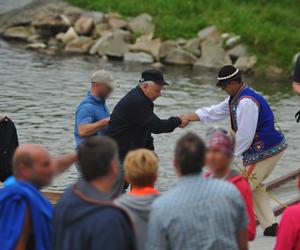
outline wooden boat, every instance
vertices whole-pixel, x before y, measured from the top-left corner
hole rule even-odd
[[[279,187],[288,182],[296,179],[300,174],[300,167],[299,169],[291,172],[286,175],[283,176],[271,181],[266,184],[266,189],[267,191],[271,191]],[[62,193],[63,192],[50,192],[44,191],[43,193],[50,199],[53,204],[56,204],[60,197]],[[284,211],[285,207],[283,206],[279,206],[274,209],[274,212],[277,217],[278,216]],[[299,196],[295,198],[294,198],[287,202],[286,203],[287,206],[289,206],[296,203],[300,201],[300,196]]]

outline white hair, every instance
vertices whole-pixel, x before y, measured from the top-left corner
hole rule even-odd
[[[140,82],[139,85],[152,84],[157,84],[153,81],[143,81],[145,82]]]

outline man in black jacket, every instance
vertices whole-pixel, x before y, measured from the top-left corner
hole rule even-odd
[[[159,134],[162,133],[169,133],[178,127],[185,127],[189,122],[179,117],[171,117],[167,119],[161,119],[153,112],[154,106],[154,101],[159,97],[164,86],[169,84],[165,82],[163,74],[159,71],[151,69],[143,72],[140,80],[139,81],[139,85],[130,91],[118,102],[113,111],[110,118],[110,122],[108,126],[105,134],[115,139],[118,144],[120,160],[123,161],[128,151],[139,148],[144,148],[154,150],[153,140],[151,133]]]
[[[151,134],[169,133],[178,127],[182,128],[188,125],[188,120],[180,117],[171,117],[167,119],[161,119],[153,112],[154,106],[154,101],[159,97],[164,86],[169,84],[164,79],[163,74],[159,71],[151,69],[143,72],[138,86],[129,91],[116,105],[111,115],[109,124],[105,133],[105,135],[109,136],[115,140],[118,143],[120,160],[122,163],[126,155],[130,150],[141,148],[145,148],[154,151],[153,138]],[[113,188],[113,195],[114,197],[121,193],[127,185],[124,186],[124,171],[121,163],[118,177],[116,183]]]

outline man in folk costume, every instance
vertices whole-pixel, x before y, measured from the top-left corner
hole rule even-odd
[[[276,130],[273,112],[264,97],[246,85],[242,80],[241,72],[235,67],[231,65],[226,65],[220,69],[218,76],[218,81],[217,85],[230,96],[219,104],[199,109],[193,114],[185,115],[191,121],[199,121],[205,124],[209,122],[218,121],[230,117],[231,121],[231,126],[236,135],[235,157],[243,157],[243,164],[248,177],[251,176],[253,180],[250,184],[252,188],[254,204],[257,218],[264,229],[264,236],[275,236],[278,224],[276,223],[274,214],[267,195],[262,189],[256,186],[262,183],[272,172],[287,146],[284,136],[280,131]]]

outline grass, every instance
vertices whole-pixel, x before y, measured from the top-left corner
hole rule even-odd
[[[231,32],[241,36],[242,42],[246,44],[253,53],[257,55],[260,68],[264,68],[266,65],[271,64],[279,66],[285,69],[286,71],[291,69],[291,63],[293,55],[300,50],[300,0],[66,0],[71,3],[84,8],[106,12],[118,12],[125,16],[135,16],[147,12],[153,16],[156,27],[156,31],[155,36],[165,39],[174,39],[179,37],[188,38],[195,37],[198,31],[203,28],[210,25],[215,25],[224,32]]]

